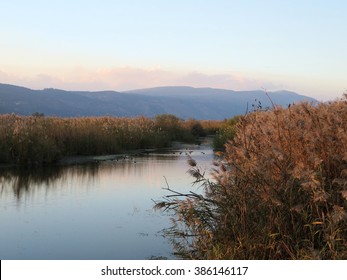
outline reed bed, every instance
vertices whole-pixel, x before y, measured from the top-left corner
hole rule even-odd
[[[197,259],[347,259],[347,98],[338,101],[314,106],[306,103],[295,105],[285,109],[278,106],[267,112],[259,111],[253,112],[241,118],[236,127],[235,136],[225,146],[225,152],[222,159],[216,162],[212,180],[206,179],[194,159],[189,159],[190,172],[198,184],[204,186],[204,195],[199,195],[192,192],[185,194],[178,193],[169,189],[172,193],[156,205],[158,208],[175,211],[173,227],[167,232],[175,244],[177,254],[184,258]]]
[[[173,140],[193,142],[198,135],[194,134],[192,128],[183,121],[172,115],[160,115],[153,119],[144,117],[128,118],[106,117],[63,118],[53,117],[44,117],[40,115],[28,116],[13,115],[0,115],[0,163],[31,164],[42,164],[54,162],[65,156],[88,155],[115,154],[134,149],[151,148],[158,148],[168,146]]]

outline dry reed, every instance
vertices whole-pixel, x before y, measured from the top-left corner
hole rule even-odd
[[[315,106],[306,103],[295,105],[285,109],[278,107],[266,112],[256,111],[242,117],[237,125],[235,137],[226,144],[223,160],[217,162],[213,181],[205,179],[195,163],[190,162],[191,168],[190,172],[205,189],[204,195],[180,194],[168,197],[157,207],[175,210],[174,224],[169,233],[176,245],[177,253],[186,258],[197,259],[347,259],[347,100],[343,100]]]
[[[168,146],[172,140],[189,141],[195,141],[196,137],[183,121],[171,115],[161,115],[154,119],[144,117],[128,118],[106,117],[65,118],[51,117],[44,117],[37,115],[28,117],[13,115],[0,115],[0,163],[33,164],[41,164],[54,162],[64,156],[81,155],[114,154],[129,150],[145,148],[154,148]]]

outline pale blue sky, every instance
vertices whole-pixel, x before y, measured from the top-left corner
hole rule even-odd
[[[106,89],[121,90],[164,85],[184,85],[225,88],[241,90],[266,88],[270,90],[288,89],[324,100],[340,97],[347,88],[347,0],[303,0],[299,1],[249,0],[174,0],[129,0],[125,1],[83,0],[38,1],[0,0],[0,82],[12,83],[36,88],[55,87],[70,89]]]

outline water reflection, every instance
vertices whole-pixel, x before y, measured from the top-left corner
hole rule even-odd
[[[173,258],[171,244],[161,236],[161,230],[169,226],[169,217],[154,211],[152,199],[159,199],[166,194],[164,175],[171,187],[180,191],[185,191],[191,187],[192,178],[187,174],[187,153],[208,169],[212,160],[212,152],[209,146],[201,146],[188,146],[178,149],[161,151],[105,160],[101,156],[100,161],[81,165],[48,167],[31,169],[13,168],[4,168],[0,169],[0,240],[0,259],[130,259]]]
[[[63,186],[67,182],[68,178],[74,177],[78,177],[82,179],[81,186],[85,183],[89,186],[92,182],[94,177],[98,174],[99,168],[99,164],[89,164],[91,165],[73,166],[66,167],[58,166],[53,166],[34,168],[36,169],[28,168],[2,168],[0,171],[0,182],[1,186],[0,193],[1,196],[7,195],[10,189],[19,201],[23,195],[28,195],[35,192],[35,189],[39,188],[43,188],[47,191],[60,185]]]
[[[116,175],[121,177],[138,176],[146,176],[143,174],[151,174],[151,169],[155,163],[161,162],[162,163],[166,162],[170,164],[174,161],[180,161],[185,160],[189,152],[176,150],[171,151],[165,150],[160,150],[147,154],[139,154],[121,157],[110,161],[101,161],[78,165],[66,166],[48,166],[29,168],[18,167],[12,168],[4,167],[0,168],[0,197],[8,194],[10,189],[19,201],[23,195],[29,195],[35,193],[40,188],[44,188],[47,192],[54,188],[66,186],[70,180],[77,181],[77,186],[91,186],[95,182],[95,178],[102,176],[110,176],[110,174]],[[204,156],[206,152],[200,151]]]

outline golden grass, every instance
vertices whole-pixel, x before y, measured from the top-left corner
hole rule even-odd
[[[315,106],[305,103],[292,106],[286,109],[279,107],[267,112],[256,111],[241,118],[237,125],[235,137],[226,144],[223,161],[217,162],[213,182],[204,178],[194,162],[190,172],[205,188],[204,196],[195,196],[191,194],[169,197],[157,207],[173,209],[177,215],[170,233],[176,244],[177,252],[183,257],[195,259],[347,259],[347,101],[345,100]]]
[[[128,150],[145,148],[162,147],[169,145],[172,140],[194,141],[197,135],[193,135],[192,132],[185,122],[171,115],[162,115],[154,119],[144,117],[128,118],[106,117],[65,118],[34,116],[26,117],[13,115],[0,115],[0,163],[37,164],[54,162],[64,156],[79,155],[114,154]]]

